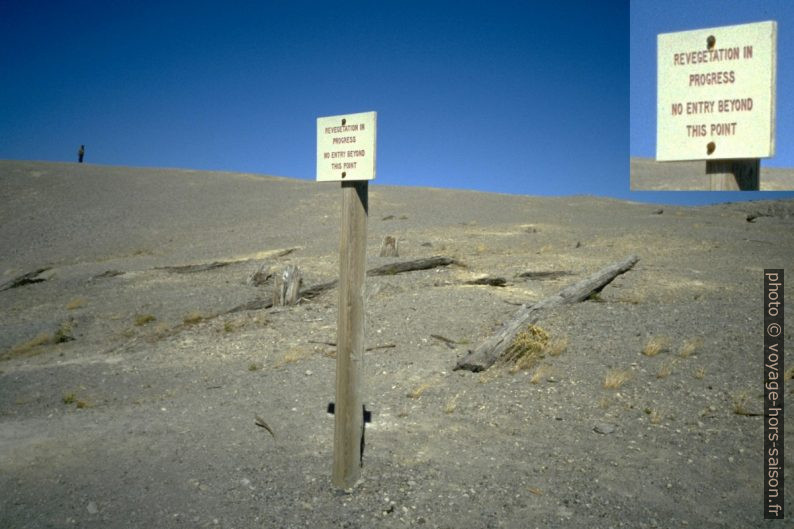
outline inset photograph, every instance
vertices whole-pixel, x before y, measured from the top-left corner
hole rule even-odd
[[[779,65],[790,64],[794,43],[788,37],[779,42],[777,28],[794,26],[793,14],[781,1],[750,5],[718,2],[694,16],[682,1],[660,6],[651,2],[636,1],[631,3],[631,32],[630,67],[631,81],[630,170],[631,190],[794,190],[794,156],[788,147],[791,143],[792,104],[786,104],[794,77],[789,71],[779,71]]]

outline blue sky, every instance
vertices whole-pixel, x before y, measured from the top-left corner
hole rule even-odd
[[[657,84],[656,35],[663,33],[771,20],[777,21],[778,31],[776,130],[776,156],[761,160],[762,167],[794,168],[794,104],[791,97],[794,90],[794,3],[790,0],[700,0],[695,4],[690,0],[667,0],[660,2],[653,0],[631,0],[630,25],[630,113],[631,117],[630,134],[630,152],[632,156],[655,158],[656,132],[656,104]],[[760,198],[794,197],[794,193],[761,193]]]
[[[405,1],[113,2],[16,2],[0,1],[0,138],[0,159],[74,161],[79,144],[86,144],[86,162],[115,165],[226,170],[315,179],[316,117],[372,110],[378,111],[377,184],[431,186],[535,195],[594,194],[644,201],[698,203],[715,200],[715,195],[683,193],[630,193],[628,174],[629,142],[629,2],[617,0],[599,2]]]

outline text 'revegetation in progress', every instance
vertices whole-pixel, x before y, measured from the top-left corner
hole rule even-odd
[[[756,23],[663,34],[657,35],[657,161],[764,158],[774,155],[775,83],[776,73],[776,21]]]
[[[368,112],[317,118],[317,164],[316,181],[344,181],[371,180],[375,178],[376,112]]]

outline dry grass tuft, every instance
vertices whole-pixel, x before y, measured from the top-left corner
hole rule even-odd
[[[34,350],[43,345],[54,343],[54,338],[49,332],[42,332],[33,338],[24,342],[18,344],[11,348],[7,356],[20,356],[30,354],[35,354]]]
[[[257,363],[253,362],[249,364],[248,369],[250,371],[256,371],[259,369],[259,365]]]
[[[543,351],[549,341],[549,335],[545,330],[538,326],[531,324],[525,330],[518,333],[511,344],[505,352],[502,358],[502,362],[512,364],[511,372],[515,372],[521,370],[528,370],[534,367],[543,356]]]
[[[537,384],[546,379],[552,372],[551,366],[545,364],[538,367],[531,376],[530,381],[533,384]]]
[[[678,353],[679,357],[686,358],[692,355],[701,347],[703,343],[703,339],[700,337],[696,337],[685,341]]]
[[[199,323],[206,318],[200,313],[195,311],[187,314],[183,319],[183,323],[186,325],[191,325]]]
[[[661,423],[662,421],[662,414],[660,413],[656,410],[651,410],[649,414],[649,420],[651,424],[657,425]]]
[[[85,305],[87,301],[83,298],[79,298],[79,297],[73,299],[66,304],[66,309],[69,310],[73,310],[81,307]]]
[[[287,351],[282,359],[273,366],[277,368],[285,366],[285,365],[295,363],[310,356],[314,352],[310,349],[298,346],[296,346]]]
[[[444,407],[444,413],[449,414],[453,413],[455,410],[457,405],[458,397],[459,399],[459,394],[457,394],[449,400],[447,402]]]
[[[549,341],[545,348],[545,352],[550,356],[554,357],[558,356],[567,350],[568,342],[568,337],[561,337],[560,338],[556,338]]]
[[[667,350],[670,342],[669,338],[662,336],[653,336],[647,343],[643,349],[642,352],[643,355],[651,357],[655,356],[661,352]]]
[[[157,319],[151,314],[137,314],[134,319],[134,326],[142,326]]]
[[[633,376],[630,370],[611,369],[607,372],[602,386],[606,389],[618,389]]]
[[[666,361],[661,364],[657,373],[657,378],[662,379],[667,378],[672,372],[673,365],[676,363],[672,359]]]
[[[741,391],[733,395],[732,402],[732,409],[735,414],[745,416],[750,415],[750,411],[748,410],[748,406],[750,399],[750,394],[746,391]]]
[[[705,377],[706,373],[706,369],[705,368],[701,366],[694,370],[693,375],[696,379],[701,380]]]
[[[62,398],[62,402],[65,404],[71,404],[75,402],[76,398],[75,394],[73,393],[67,393],[69,394],[65,394]]]
[[[429,382],[424,382],[406,395],[410,398],[415,399],[420,398],[425,391],[433,386],[433,384]]]
[[[62,343],[74,340],[72,333],[72,328],[71,323],[67,322],[62,322],[57,330],[53,336],[53,343]]]

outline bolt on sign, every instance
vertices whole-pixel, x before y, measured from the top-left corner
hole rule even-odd
[[[316,181],[341,181],[372,180],[375,176],[376,119],[376,112],[368,112],[317,118],[317,162]]]
[[[663,34],[657,35],[657,161],[761,158],[774,156],[774,144],[777,24],[773,21]]]

